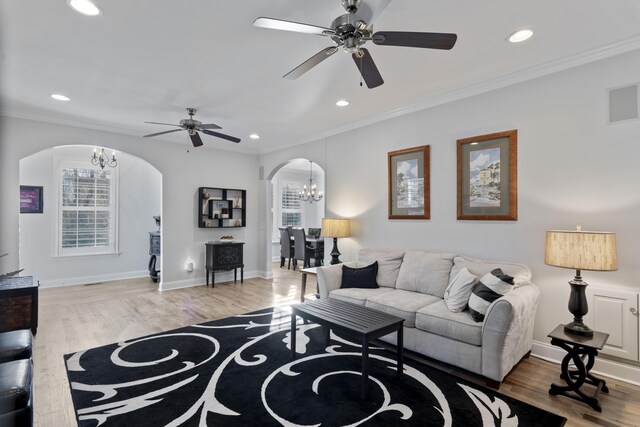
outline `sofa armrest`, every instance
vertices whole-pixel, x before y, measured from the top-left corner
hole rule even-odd
[[[356,267],[357,265],[355,261],[345,263],[319,267],[317,269],[317,278],[320,297],[322,299],[328,298],[330,292],[340,288],[342,280],[342,266],[346,265],[350,267]]]
[[[528,284],[518,287],[492,303],[488,310],[483,326],[482,335],[482,374],[487,377],[501,382],[508,372],[531,350],[533,331],[539,297],[539,288],[534,284],[530,282]]]

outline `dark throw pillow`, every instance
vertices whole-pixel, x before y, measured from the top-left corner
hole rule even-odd
[[[468,304],[471,315],[476,322],[480,322],[484,320],[487,311],[492,302],[498,299],[513,289],[514,282],[514,278],[505,274],[499,268],[493,270],[481,278],[474,287]]]
[[[378,268],[378,263],[377,261],[363,268],[353,268],[343,265],[342,268],[342,277],[341,288],[378,288],[376,279]]]

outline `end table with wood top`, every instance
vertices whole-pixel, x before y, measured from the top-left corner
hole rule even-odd
[[[564,325],[560,324],[547,336],[551,338],[551,344],[564,349],[567,353],[562,361],[560,378],[564,380],[567,386],[551,384],[549,395],[562,395],[585,403],[600,413],[601,409],[597,398],[601,391],[608,393],[606,382],[590,373],[599,350],[603,348],[610,334],[594,331],[592,336],[581,336],[565,332]],[[590,395],[584,393],[581,389],[584,384],[589,384],[595,386],[595,391]],[[569,369],[569,362],[573,362],[575,369]]]

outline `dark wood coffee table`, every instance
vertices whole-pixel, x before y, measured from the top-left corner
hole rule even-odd
[[[297,316],[323,326],[326,344],[329,345],[330,329],[358,340],[362,346],[362,398],[366,400],[369,368],[368,348],[370,341],[393,332],[397,332],[397,373],[400,378],[403,371],[403,319],[399,317],[366,307],[330,298],[321,300],[313,300],[300,304],[292,305],[291,328],[291,344],[292,360],[296,358],[296,330]]]

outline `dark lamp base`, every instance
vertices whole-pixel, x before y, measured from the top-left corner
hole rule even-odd
[[[569,334],[589,337],[593,336],[593,330],[592,330],[581,322],[575,322],[575,321],[568,324],[564,325],[564,331]]]

